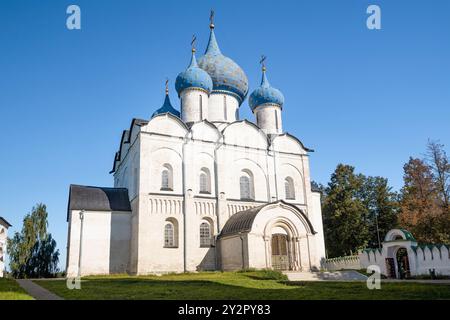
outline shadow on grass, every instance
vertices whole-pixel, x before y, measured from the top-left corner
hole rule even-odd
[[[237,279],[200,280],[167,280],[134,278],[107,280],[89,280],[83,281],[81,290],[68,290],[64,281],[43,281],[38,283],[42,286],[67,299],[108,300],[227,300],[234,299],[239,300],[243,299],[259,300],[263,299],[272,300],[302,300],[347,299],[353,300],[364,299],[450,299],[450,286],[438,286],[418,284],[384,284],[381,290],[368,290],[365,283],[331,282],[311,282],[289,283],[274,280],[256,281],[242,277]]]

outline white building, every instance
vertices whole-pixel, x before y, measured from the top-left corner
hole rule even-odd
[[[0,278],[4,276],[3,275],[5,268],[6,250],[7,240],[7,236],[8,228],[12,226],[2,217],[0,217]]]
[[[422,275],[429,275],[432,273],[437,276],[450,276],[450,246],[442,244],[438,245],[436,244],[424,245],[418,244],[416,240],[412,234],[406,230],[400,229],[393,229],[387,233],[380,249],[366,249],[359,254],[361,265],[364,268],[374,265],[378,266],[382,274],[390,278],[407,278]]]
[[[197,62],[193,48],[190,66],[177,77],[176,86],[182,112],[175,110],[170,101],[167,87],[164,105],[155,112],[149,120],[133,119],[129,129],[123,133],[113,164],[114,188],[71,186],[68,211],[69,234],[68,239],[67,272],[69,276],[93,274],[127,273],[136,274],[206,270],[232,270],[246,268],[268,268],[309,271],[320,268],[320,262],[325,253],[320,194],[311,190],[308,149],[295,137],[283,131],[282,118],[284,99],[283,94],[268,83],[264,66],[262,84],[250,95],[249,104],[256,118],[256,123],[239,119],[239,109],[249,92],[247,76],[236,63],[221,53],[215,37],[213,23],[206,53]]]

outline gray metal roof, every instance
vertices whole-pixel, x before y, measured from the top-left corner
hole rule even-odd
[[[299,208],[284,201],[280,200],[280,201],[269,203],[242,211],[236,213],[230,217],[222,229],[219,237],[241,233],[250,232],[254,221],[259,212],[264,208],[270,205],[277,203],[282,203],[291,207],[298,211],[305,219],[309,226],[309,227],[313,234],[316,233],[310,221],[307,217]]]
[[[249,232],[251,229],[254,220],[256,216],[262,208],[267,205],[264,205],[252,208],[242,211],[236,213],[230,217],[224,226],[220,234],[220,236],[235,234],[241,232]]]
[[[12,226],[5,218],[1,217],[0,218],[0,224],[1,224],[8,228]]]
[[[128,193],[128,189],[124,188],[110,188],[86,186],[75,185],[71,185],[69,195],[68,211],[75,210],[100,211],[132,211],[131,208]]]

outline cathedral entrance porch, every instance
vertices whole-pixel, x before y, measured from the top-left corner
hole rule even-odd
[[[288,204],[283,201],[278,201],[236,213],[228,220],[219,236],[221,260],[221,270],[235,270],[248,268],[265,269],[271,269],[283,271],[302,271],[307,272],[320,267],[320,258],[312,256],[310,249],[316,233],[306,215],[298,207]]]

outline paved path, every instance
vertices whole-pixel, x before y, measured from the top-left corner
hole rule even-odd
[[[38,300],[63,300],[62,298],[56,295],[44,288],[38,285],[31,280],[25,279],[17,279],[18,284],[30,295],[35,299]]]
[[[382,283],[386,283],[390,282],[393,283],[416,283],[431,284],[435,284],[450,285],[450,280],[431,280],[411,279],[406,280],[392,279],[381,279]]]
[[[368,277],[356,271],[346,271],[324,272],[297,272],[290,271],[284,272],[290,281],[356,281],[365,282]],[[407,280],[391,279],[381,279],[382,283],[403,283],[401,284],[410,283],[433,284],[446,285],[450,285],[450,280],[433,280],[411,279]]]
[[[367,276],[355,271],[336,271],[334,272],[285,272],[285,273],[290,281],[367,281]]]

